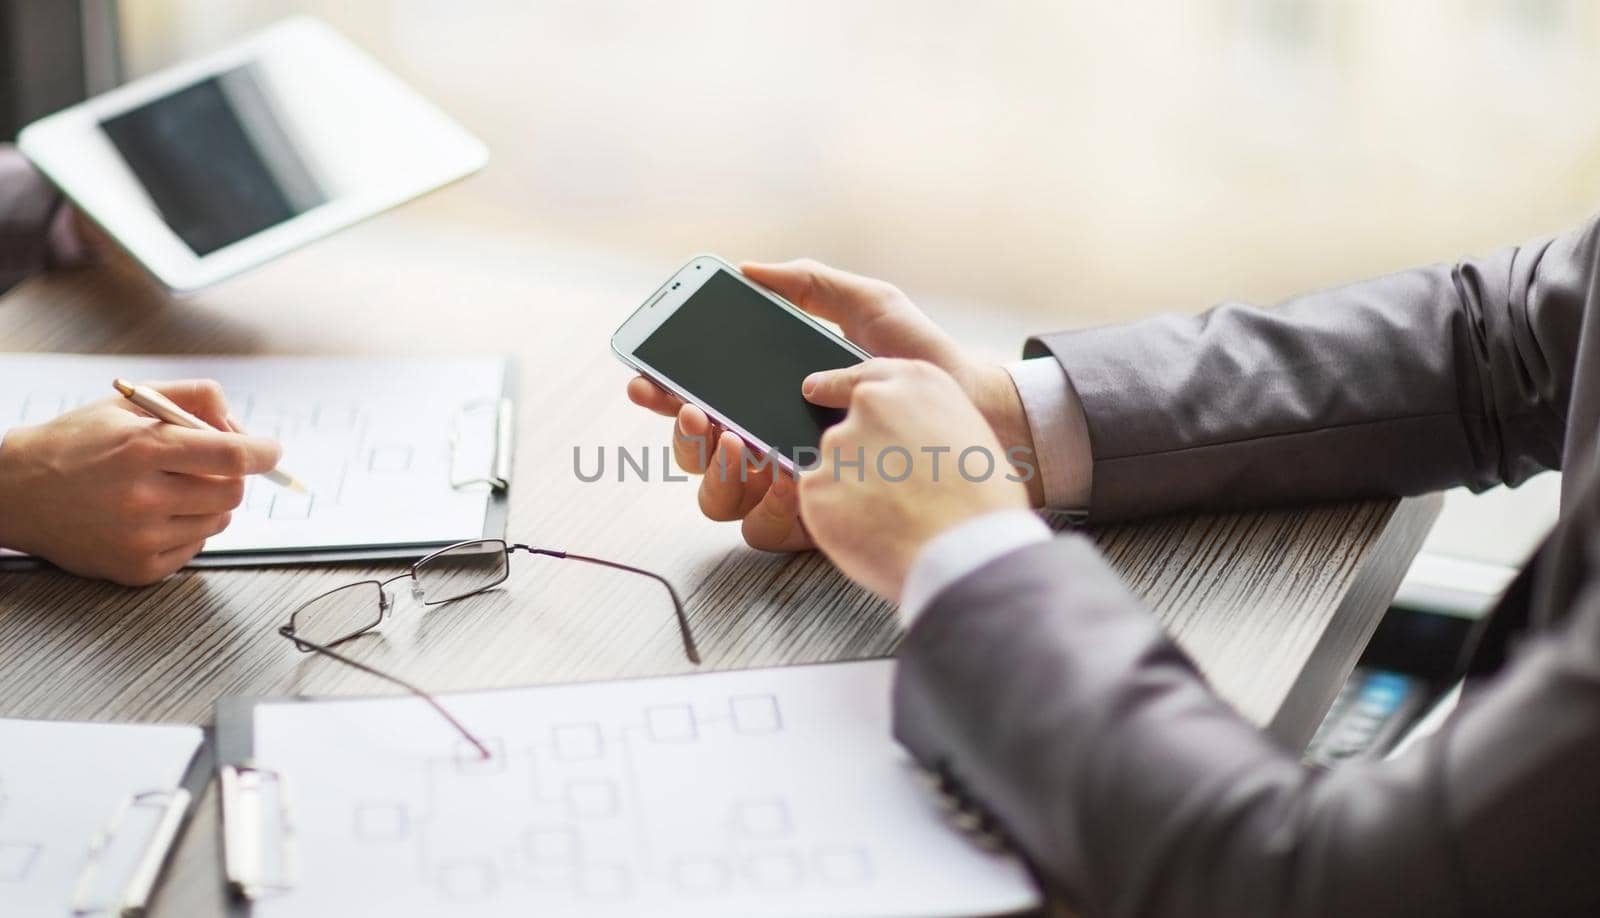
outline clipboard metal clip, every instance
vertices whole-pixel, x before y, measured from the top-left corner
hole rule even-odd
[[[220,792],[223,823],[224,866],[228,889],[234,896],[254,900],[271,893],[286,892],[294,887],[293,831],[286,782],[278,772],[246,765],[224,765],[219,770]]]
[[[177,833],[190,800],[190,793],[183,789],[147,791],[130,795],[121,802],[107,827],[91,841],[87,861],[75,887],[70,903],[71,914],[75,916],[103,915],[128,916],[142,914]]]
[[[451,487],[456,489],[485,485],[496,491],[505,491],[510,487],[514,442],[514,413],[512,399],[500,397],[472,401],[462,406],[453,416],[450,437],[451,461]],[[491,450],[486,457],[469,445],[478,442],[486,427],[492,428]],[[477,470],[463,474],[459,469],[468,455]]]

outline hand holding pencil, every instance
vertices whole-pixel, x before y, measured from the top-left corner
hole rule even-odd
[[[125,398],[139,408],[166,423],[195,430],[220,430],[187,411],[150,386],[136,385],[119,378],[113,381],[113,387]],[[274,468],[261,473],[267,480],[301,494],[309,493],[309,489],[297,479],[281,469]]]
[[[274,440],[239,433],[228,420],[229,411],[220,386],[212,381],[189,380],[128,387],[136,391],[147,388],[201,427],[156,419],[161,415],[120,396],[98,400],[39,425],[11,428],[0,440],[0,500],[8,511],[0,516],[0,546],[43,558],[73,573],[136,586],[156,582],[184,565],[231,522],[231,512],[243,501],[246,475],[274,473],[282,451]],[[294,487],[293,478],[283,475],[286,486]]]

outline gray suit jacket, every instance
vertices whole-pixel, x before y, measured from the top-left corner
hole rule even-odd
[[[1094,459],[1091,517],[1107,519],[1179,510],[1246,507],[1518,483],[1540,469],[1565,468],[1564,519],[1496,617],[1528,623],[1514,654],[1430,741],[1398,760],[1316,772],[1263,736],[1211,693],[1198,673],[1082,537],[1066,536],[1004,556],[943,591],[917,620],[903,644],[894,701],[897,735],[921,760],[949,771],[986,808],[1045,877],[1088,913],[1099,915],[1277,916],[1600,915],[1600,416],[1600,230],[1593,222],[1577,231],[1457,264],[1416,269],[1295,299],[1268,311],[1229,303],[1198,317],[1170,317],[1029,341],[1027,354],[1057,357],[1086,409]]]

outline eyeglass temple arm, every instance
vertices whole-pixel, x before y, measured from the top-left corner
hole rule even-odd
[[[361,671],[399,686],[421,698],[454,727],[479,753],[484,760],[490,759],[492,755],[488,747],[472,733],[466,727],[429,693],[411,683],[357,661],[326,646],[310,641],[294,632],[290,626],[285,625],[278,628],[280,635],[294,642],[299,648],[314,650]]]
[[[648,577],[660,583],[668,591],[674,606],[675,614],[685,652],[689,660],[696,665],[701,664],[701,658],[688,621],[682,601],[672,583],[663,576],[647,570],[613,561],[572,553],[550,549],[539,548],[523,544],[510,545],[508,551],[520,550],[555,558],[577,560]]]

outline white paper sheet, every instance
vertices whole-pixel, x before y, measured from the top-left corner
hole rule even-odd
[[[223,383],[236,419],[249,432],[278,438],[285,447],[281,465],[312,489],[309,496],[298,495],[257,476],[248,480],[245,500],[228,530],[208,542],[206,553],[444,543],[482,537],[490,493],[486,486],[451,487],[453,458],[460,475],[482,475],[492,456],[492,413],[469,413],[462,421],[462,446],[452,449],[452,430],[463,406],[497,399],[503,392],[505,361],[498,357],[436,358],[196,358],[0,354],[0,428],[40,423],[86,402],[110,396],[115,376],[137,381],[204,377]]]
[[[642,916],[926,916],[999,914],[1037,905],[1037,895],[1017,861],[985,852],[948,824],[889,732],[889,660],[444,696],[443,703],[496,752],[484,763],[439,716],[416,699],[264,704],[254,710],[254,759],[288,779],[300,874],[294,892],[257,902],[257,918],[378,914],[394,917],[439,915]]]
[[[89,846],[94,835],[107,830],[120,804],[136,792],[177,789],[203,735],[197,727],[0,720],[0,913],[10,918],[58,918],[67,914],[72,893],[88,861]]]

